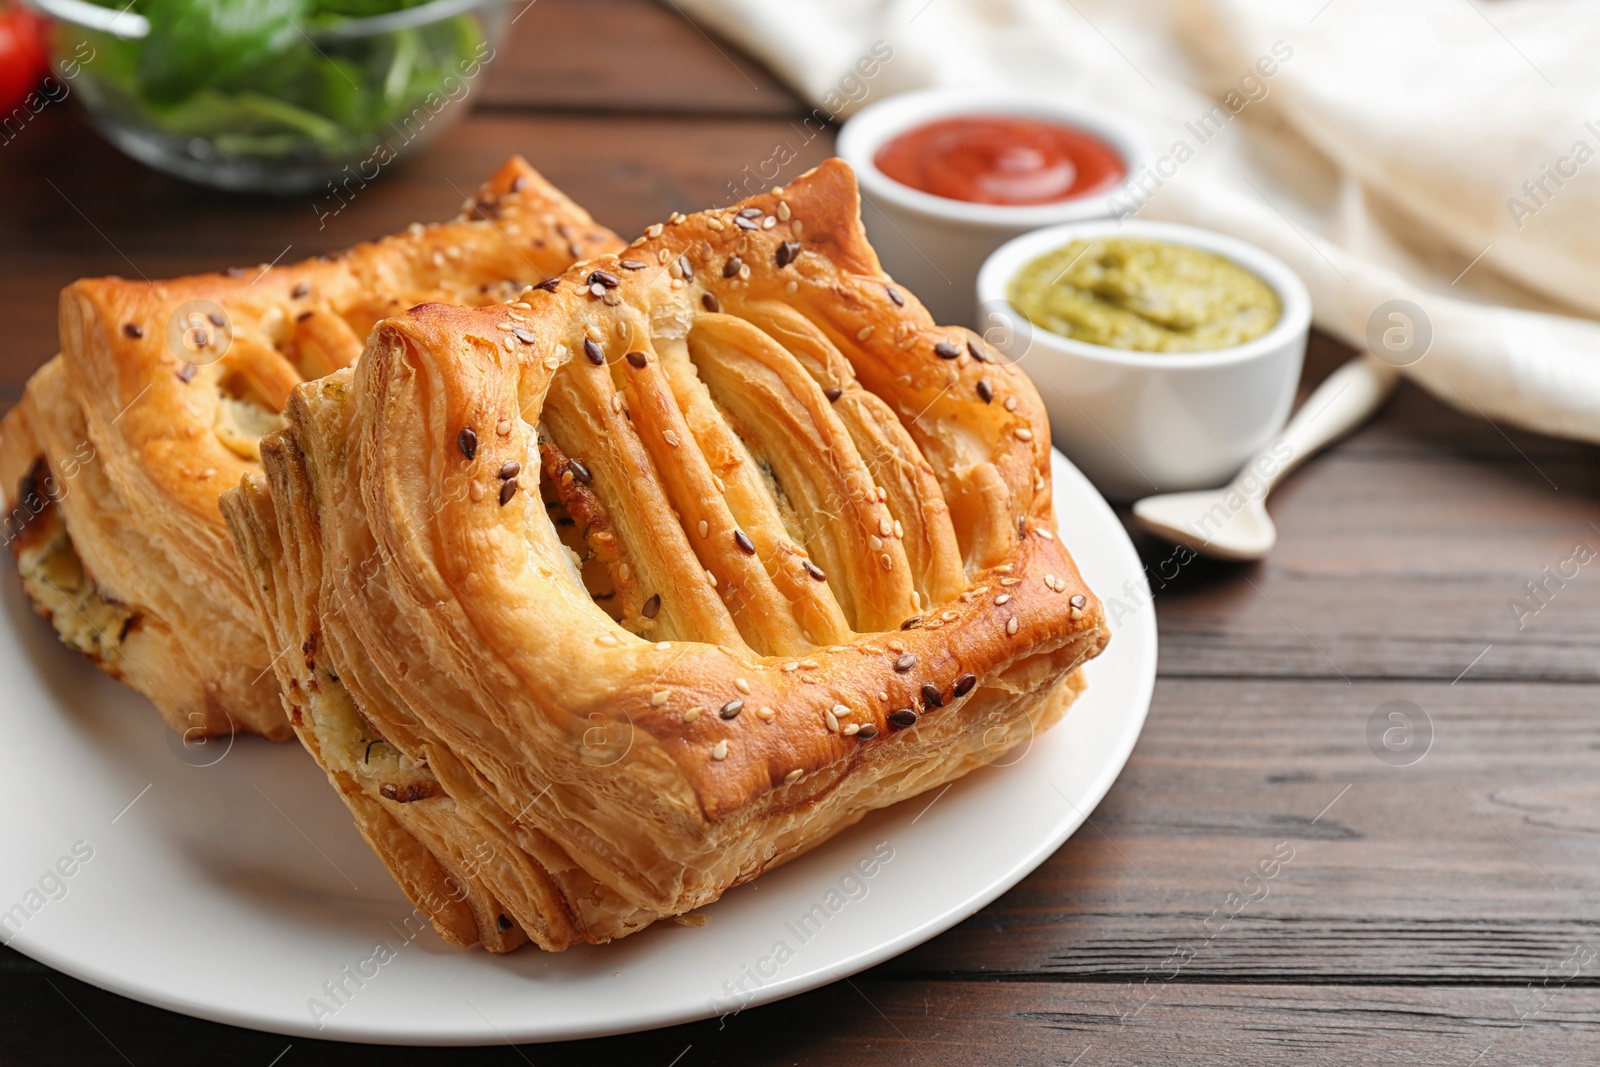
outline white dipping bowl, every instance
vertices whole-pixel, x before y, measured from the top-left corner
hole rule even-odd
[[[856,171],[864,202],[863,215],[867,233],[887,273],[917,295],[939,323],[968,323],[974,318],[973,282],[986,257],[1009,238],[1043,227],[1079,220],[1112,217],[1118,205],[1114,198],[1128,187],[1126,180],[1107,193],[1039,205],[1015,206],[974,203],[946,198],[917,190],[886,176],[873,162],[880,147],[902,133],[933,121],[966,116],[1026,117],[1063,123],[1100,138],[1120,155],[1131,179],[1144,169],[1150,156],[1136,131],[1102,111],[1061,98],[1014,92],[970,89],[930,89],[897,94],[865,108],[846,122],[837,139],[836,152]],[[1132,203],[1126,196],[1121,202],[1125,211]]]
[[[976,286],[979,332],[1021,366],[1037,386],[1049,412],[1053,441],[1109,498],[1124,502],[1160,492],[1211,488],[1227,481],[1282,428],[1291,406],[1303,362],[1311,316],[1310,297],[1301,279],[1279,260],[1252,245],[1215,232],[1177,224],[1132,220],[1077,223],[1048,228],[1018,237],[996,250],[979,270]],[[1218,253],[1256,275],[1276,291],[1282,306],[1279,322],[1263,336],[1240,345],[1202,352],[1158,353],[1125,350],[1074,340],[1032,324],[1006,298],[1010,282],[1028,263],[1075,240],[1113,237],[1157,240]]]

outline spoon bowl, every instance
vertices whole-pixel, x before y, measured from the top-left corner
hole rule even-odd
[[[1141,499],[1132,506],[1135,520],[1155,534],[1209,556],[1235,561],[1261,560],[1276,545],[1276,528],[1265,508],[1265,498],[1290,470],[1370,417],[1386,400],[1398,380],[1398,372],[1391,366],[1364,355],[1350,361],[1329,376],[1304,403],[1282,432],[1237,475],[1232,483],[1220,489],[1163,494]]]
[[[1158,495],[1138,501],[1133,508],[1136,519],[1152,533],[1206,555],[1236,561],[1251,561],[1263,558],[1275,545],[1277,532],[1261,497],[1242,497],[1233,486],[1221,489]]]

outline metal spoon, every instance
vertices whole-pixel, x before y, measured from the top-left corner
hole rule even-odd
[[[1133,516],[1149,531],[1206,555],[1236,561],[1262,559],[1276,543],[1276,529],[1264,506],[1267,495],[1286,474],[1327,445],[1365,422],[1388,398],[1400,376],[1393,367],[1366,355],[1353,359],[1327,378],[1310,396],[1277,437],[1248,463],[1230,485],[1216,490],[1163,494],[1142,499],[1133,505]]]

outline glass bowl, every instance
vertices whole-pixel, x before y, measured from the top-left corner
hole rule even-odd
[[[377,177],[384,167],[428,142],[466,112],[464,105],[494,57],[508,23],[504,0],[409,0],[382,0],[116,0],[26,0],[54,22],[50,37],[54,72],[82,101],[95,127],[122,151],[153,168],[191,181],[231,190],[288,194],[323,188],[342,199]]]

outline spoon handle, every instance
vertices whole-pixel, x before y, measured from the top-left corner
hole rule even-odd
[[[1349,361],[1324,380],[1299,409],[1281,432],[1254,461],[1246,466],[1241,478],[1254,472],[1258,479],[1262,477],[1260,468],[1265,467],[1272,472],[1257,491],[1263,495],[1290,471],[1322,449],[1366,421],[1388,398],[1399,378],[1398,370],[1367,355],[1363,355]]]

